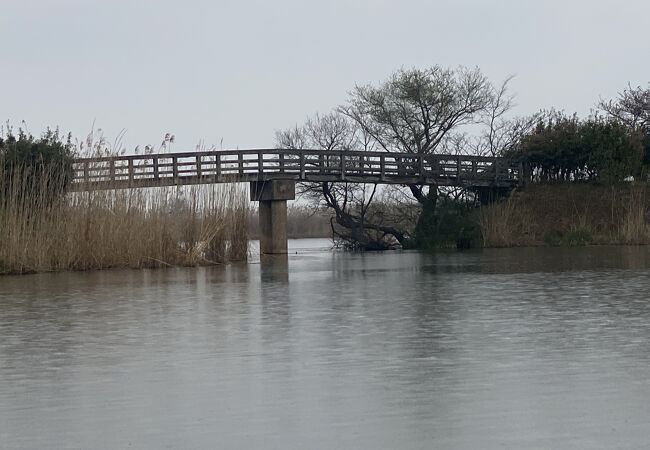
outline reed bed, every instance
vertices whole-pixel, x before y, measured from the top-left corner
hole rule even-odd
[[[248,255],[249,205],[246,188],[236,183],[164,188],[111,190],[77,193],[57,194],[65,182],[61,177],[46,173],[36,177],[29,176],[26,168],[14,168],[0,172],[0,274],[19,274],[50,271],[89,270],[112,268],[145,268],[218,264],[246,260]]]
[[[647,188],[645,184],[610,186],[587,184],[561,184],[532,186],[522,191],[513,193],[506,201],[480,208],[479,221],[485,247],[541,246],[549,245],[572,246],[594,244],[628,244],[633,245],[650,244],[650,200],[647,195]]]

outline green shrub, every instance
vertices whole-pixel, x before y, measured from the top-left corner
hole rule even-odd
[[[575,116],[568,117],[560,113],[555,113],[540,121],[532,132],[522,137],[521,141],[517,147],[504,156],[520,159],[529,169],[534,181],[544,181],[548,182],[590,180],[611,184],[621,182],[630,175],[637,176],[642,172],[644,158],[644,135],[639,131],[619,122],[595,116],[582,120]]]
[[[409,243],[411,248],[430,250],[444,248],[468,248],[480,246],[481,236],[481,231],[477,216],[477,211],[473,202],[462,200],[454,200],[443,197],[429,205],[425,204],[417,226],[415,230],[413,240]]]
[[[0,199],[5,198],[9,195],[21,195],[27,200],[36,192],[46,192],[48,201],[58,197],[67,190],[72,180],[73,175],[72,164],[74,156],[73,147],[69,136],[64,140],[58,130],[49,129],[38,139],[20,129],[16,135],[9,126],[6,132],[0,135]]]

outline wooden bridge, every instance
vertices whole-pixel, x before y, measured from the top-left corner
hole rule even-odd
[[[359,182],[389,184],[424,184],[444,186],[486,186],[507,187],[516,184],[520,178],[520,166],[501,158],[459,155],[426,155],[380,152],[348,152],[317,150],[296,150],[256,149],[250,150],[206,151],[202,152],[115,156],[77,159],[74,163],[74,177],[72,189],[76,191],[184,185],[211,183],[286,180],[298,182]]]
[[[511,188],[521,181],[523,172],[520,165],[502,158],[460,155],[425,155],[400,153],[274,149],[255,149],[251,150],[232,150],[114,156],[76,159],[73,164],[74,172],[72,190],[77,191],[193,185],[210,183],[251,182],[251,200],[260,202],[261,253],[287,253],[286,226],[286,200],[295,199],[295,182],[352,182],[407,185],[414,184],[476,188]]]

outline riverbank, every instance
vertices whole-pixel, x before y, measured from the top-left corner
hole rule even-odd
[[[484,247],[564,246],[599,245],[641,245],[650,244],[650,201],[646,187],[642,185],[627,185],[613,186],[573,183],[534,185],[522,190],[513,192],[507,200],[480,208],[478,218]]]
[[[258,216],[251,210],[246,188],[235,184],[223,184],[159,189],[101,191],[69,194],[50,204],[37,197],[16,201],[17,196],[6,197],[0,215],[0,233],[3,237],[0,247],[0,274],[18,274],[58,271],[78,271],[114,268],[147,268],[208,265],[247,260],[249,256],[249,239],[255,239]],[[650,203],[645,186],[629,185],[611,187],[588,184],[534,185],[515,192],[506,200],[464,213],[440,206],[438,214],[440,242],[444,244],[432,248],[452,247],[466,239],[481,247],[518,247],[650,244]],[[315,214],[303,206],[289,208],[289,237],[328,237],[331,232],[328,216],[324,213]]]

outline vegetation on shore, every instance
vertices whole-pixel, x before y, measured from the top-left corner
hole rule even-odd
[[[334,151],[380,151],[423,155],[468,153],[508,158],[522,165],[524,186],[510,195],[494,191],[487,197],[469,187],[446,188],[420,185],[390,186],[345,182],[304,182],[297,188],[304,205],[289,208],[288,237],[319,237],[332,234],[340,247],[358,250],[382,250],[394,248],[434,249],[444,247],[619,244],[650,244],[650,211],[646,195],[650,168],[650,87],[627,88],[615,100],[599,102],[596,112],[584,119],[554,111],[543,111],[527,117],[507,118],[514,99],[508,92],[508,81],[493,85],[478,69],[433,67],[426,69],[399,70],[380,85],[357,86],[351,91],[348,102],[328,114],[314,116],[301,125],[276,133],[276,146],[290,149],[317,148]],[[105,156],[124,152],[121,148],[113,149],[92,137],[80,144],[49,129],[40,138],[9,128],[0,133],[0,274],[63,270],[86,270],[113,267],[158,267],[172,265],[216,264],[247,259],[249,228],[255,236],[257,224],[250,217],[246,189],[236,184],[81,193],[69,193],[73,158],[82,152]],[[174,136],[167,134],[161,148],[172,145]],[[492,204],[481,204],[490,196]]]
[[[503,201],[482,207],[476,212],[484,247],[547,246],[574,246],[606,244],[626,244],[631,245],[650,244],[650,198],[646,185],[597,185],[585,183],[535,184],[526,189],[517,191]]]
[[[494,190],[486,195],[468,187],[449,188],[416,184],[396,187],[357,183],[305,183],[300,192],[314,207],[329,211],[334,220],[333,233],[342,246],[352,249],[379,250],[394,248],[434,249],[444,247],[523,245],[572,245],[592,243],[645,243],[645,211],[639,203],[644,198],[650,166],[650,89],[627,87],[616,100],[599,102],[596,111],[585,119],[555,111],[542,111],[526,117],[507,117],[513,105],[513,96],[508,93],[508,79],[501,84],[493,84],[477,69],[450,69],[435,66],[425,69],[400,69],[381,84],[356,86],[351,92],[348,101],[328,114],[317,114],[303,124],[277,133],[276,144],[284,148],[321,148],[334,151],[379,151],[425,155],[466,153],[507,158],[525,168],[521,180],[527,187],[506,201],[508,192]],[[610,215],[607,222],[590,214],[595,211],[593,205],[602,203],[604,193],[608,193]],[[553,217],[557,227],[544,226],[547,217]],[[497,204],[480,204],[489,198]],[[520,223],[512,220],[521,216]]]
[[[68,162],[73,154],[71,143],[62,141],[56,133],[47,132],[41,139],[21,133],[15,137],[8,132],[0,146],[0,257],[0,274],[19,274],[48,271],[101,269],[108,268],[138,268],[209,264],[246,260],[248,252],[248,226],[249,204],[246,190],[236,184],[231,184],[135,190],[113,190],[66,194],[71,174]]]

